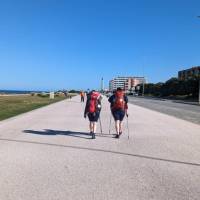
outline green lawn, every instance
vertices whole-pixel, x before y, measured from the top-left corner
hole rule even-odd
[[[17,115],[23,113],[27,112],[40,107],[66,99],[66,97],[55,97],[55,99],[54,100],[50,100],[49,97],[43,97],[27,95],[18,95],[14,96],[0,96],[0,121]]]

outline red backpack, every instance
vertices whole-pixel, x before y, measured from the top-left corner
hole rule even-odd
[[[125,108],[125,107],[124,92],[122,91],[116,91],[115,96],[114,104],[113,105],[113,109],[116,110],[124,110]]]
[[[98,103],[98,99],[100,95],[98,92],[92,92],[90,96],[89,104],[88,111],[89,113],[93,113],[97,111]]]

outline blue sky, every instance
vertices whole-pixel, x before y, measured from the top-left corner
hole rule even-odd
[[[41,90],[47,90],[67,88],[68,89],[76,89],[99,88],[101,77],[105,78],[105,84],[114,77],[120,75],[146,76],[149,82],[154,82],[165,81],[173,76],[177,76],[177,71],[183,69],[200,64],[200,20],[196,16],[200,15],[200,0],[101,0],[0,0],[0,89]]]

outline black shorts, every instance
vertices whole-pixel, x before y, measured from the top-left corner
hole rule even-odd
[[[100,113],[99,112],[96,112],[92,113],[88,113],[88,117],[90,122],[97,122],[99,118]]]
[[[119,121],[123,121],[125,115],[125,111],[123,110],[114,110],[116,111],[112,111],[113,116],[116,122],[118,119]]]

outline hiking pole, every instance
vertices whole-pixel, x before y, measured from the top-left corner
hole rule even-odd
[[[111,126],[112,114],[110,114],[110,118],[109,131],[109,135],[111,131]]]
[[[102,129],[101,117],[99,116],[100,127],[101,133],[102,134],[103,134]]]
[[[128,136],[128,140],[129,138],[129,123],[128,118],[128,114],[126,115],[127,117],[127,126]]]

